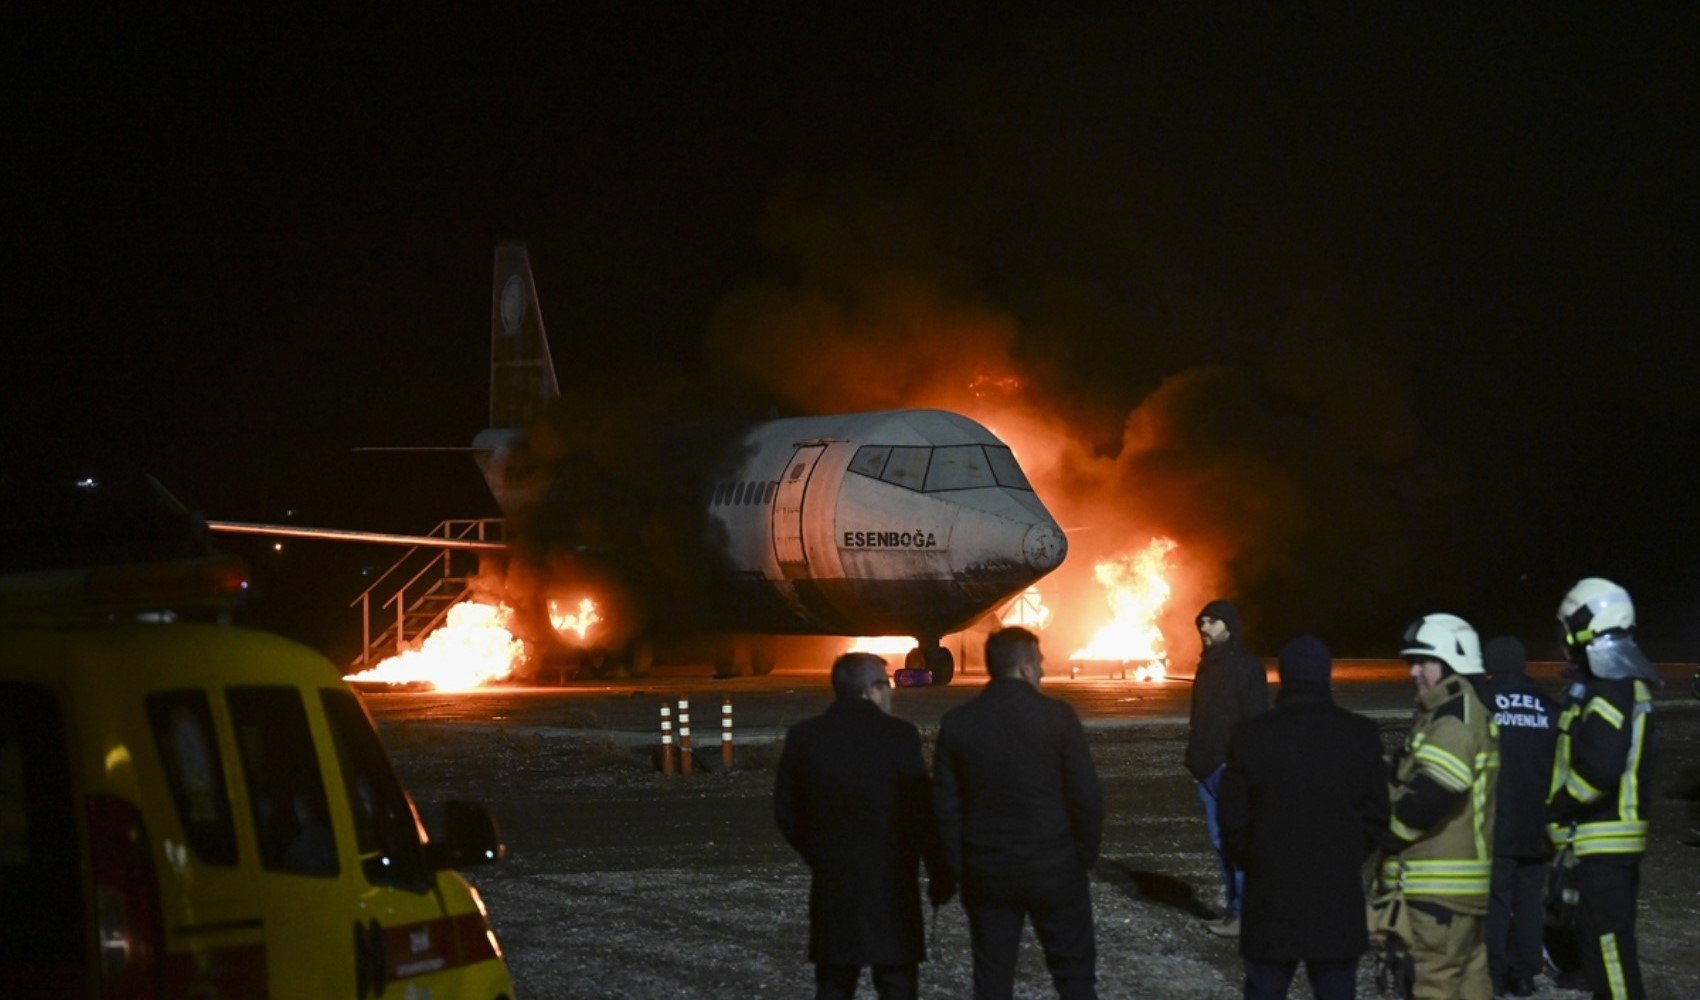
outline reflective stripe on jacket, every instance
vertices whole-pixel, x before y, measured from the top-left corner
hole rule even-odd
[[[1555,846],[1572,845],[1577,856],[1645,853],[1647,826],[1642,790],[1650,765],[1652,745],[1652,699],[1649,685],[1644,680],[1595,680],[1572,688],[1573,698],[1559,718],[1559,733],[1548,799],[1549,834]]]
[[[1401,886],[1406,897],[1430,899],[1463,913],[1486,913],[1493,865],[1495,790],[1499,764],[1497,728],[1471,685],[1461,677],[1452,675],[1419,696],[1411,733],[1396,761],[1391,787],[1395,812],[1390,831],[1410,845],[1385,859],[1380,873],[1384,884]],[[1398,818],[1398,804],[1419,777],[1426,777],[1457,795],[1457,803],[1441,820],[1426,829],[1413,829]]]

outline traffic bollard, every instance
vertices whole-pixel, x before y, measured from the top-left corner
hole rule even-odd
[[[693,773],[693,755],[690,726],[689,705],[688,699],[679,699],[677,704],[678,708],[678,719],[680,770],[683,775],[688,776]]]
[[[733,710],[731,700],[727,699],[723,702],[721,723],[722,729],[721,739],[722,743],[721,751],[723,769],[729,772],[733,765]]]
[[[670,776],[675,773],[675,751],[673,743],[673,724],[671,716],[672,709],[670,705],[663,703],[660,707],[661,765],[662,774]]]

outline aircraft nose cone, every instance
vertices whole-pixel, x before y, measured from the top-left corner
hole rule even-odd
[[[1023,551],[1026,562],[1032,569],[1042,572],[1047,572],[1057,567],[1063,560],[1067,551],[1066,537],[1057,525],[1048,521],[1033,524],[1024,535]]]

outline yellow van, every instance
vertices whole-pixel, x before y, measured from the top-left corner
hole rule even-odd
[[[0,580],[0,929],[0,996],[106,998],[511,998],[511,980],[479,896],[452,868],[497,860],[503,853],[492,822],[477,803],[445,803],[445,836],[430,841],[359,700],[329,661],[303,646],[271,635],[222,624],[172,622],[173,613],[132,614],[138,607],[193,604],[196,588],[242,586],[226,560],[200,559]],[[65,613],[66,597],[98,613]]]

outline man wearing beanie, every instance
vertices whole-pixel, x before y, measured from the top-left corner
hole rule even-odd
[[[1486,929],[1489,967],[1497,995],[1530,996],[1543,963],[1544,883],[1549,846],[1544,820],[1557,732],[1558,709],[1553,699],[1527,675],[1524,645],[1514,637],[1498,636],[1488,642],[1483,651],[1487,680],[1481,692],[1500,732],[1500,766],[1494,825],[1495,837],[1493,870]]]
[[[1221,773],[1226,760],[1230,732],[1235,725],[1268,709],[1267,681],[1264,664],[1241,644],[1241,618],[1234,604],[1226,600],[1212,600],[1195,619],[1203,650],[1193,681],[1189,736],[1184,759],[1186,768],[1197,783],[1211,845],[1219,857],[1224,881],[1224,914],[1220,921],[1209,925],[1210,932],[1223,936],[1238,936],[1244,874],[1223,853],[1217,806]]]
[[[1316,637],[1302,636],[1287,643],[1278,654],[1280,690],[1274,708],[1233,728],[1221,785],[1220,814],[1225,848],[1246,873],[1240,942],[1247,998],[1285,998],[1298,963],[1303,961],[1315,996],[1321,1000],[1354,997],[1358,960],[1368,946],[1361,868],[1389,819],[1387,773],[1376,723],[1333,704],[1330,685],[1331,657],[1328,648]]]

